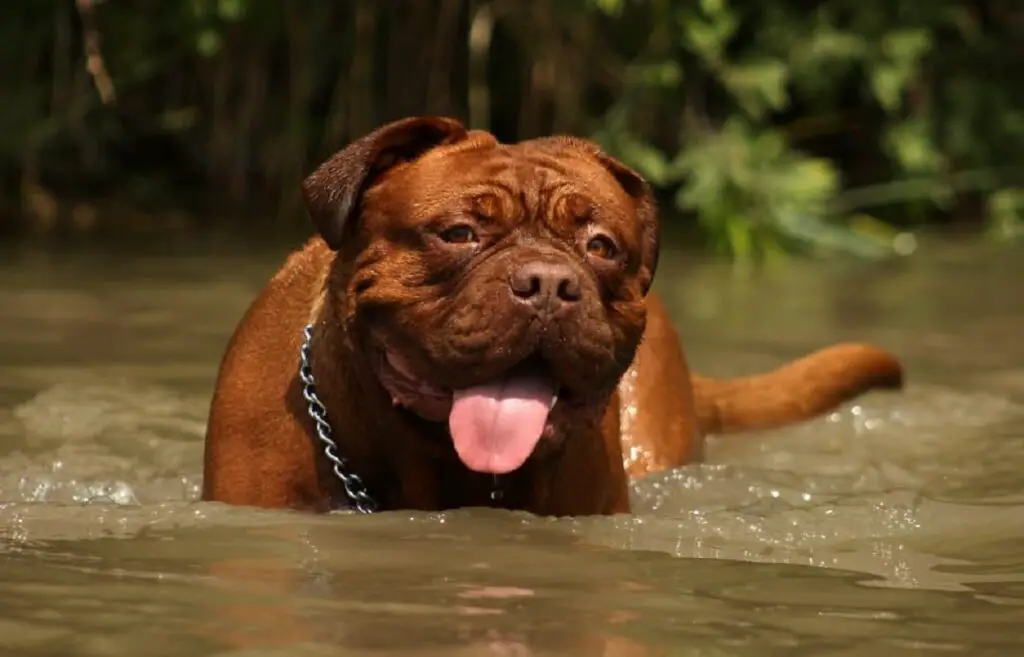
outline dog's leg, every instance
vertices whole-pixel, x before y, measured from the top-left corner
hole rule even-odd
[[[876,347],[862,344],[838,344],[820,350],[786,364],[771,372],[735,379],[714,379],[691,375],[696,413],[701,432],[706,434],[725,433],[772,428],[811,418],[826,412],[871,389],[900,389],[903,384],[902,367],[894,356]]]

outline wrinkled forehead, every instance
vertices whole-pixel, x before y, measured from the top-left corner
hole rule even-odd
[[[556,143],[540,140],[508,145],[470,139],[465,142],[432,150],[417,160],[393,171],[371,197],[380,197],[380,202],[409,204],[402,214],[422,215],[455,208],[474,199],[496,199],[504,207],[515,206],[531,215],[570,198],[586,200],[593,212],[607,219],[632,220],[634,212],[633,203],[608,170],[593,157],[576,149],[561,147]]]

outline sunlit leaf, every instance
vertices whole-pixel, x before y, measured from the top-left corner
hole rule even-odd
[[[897,65],[881,64],[874,67],[870,73],[870,82],[875,97],[883,109],[890,113],[896,112],[902,105],[902,101],[908,79],[908,69]]]
[[[903,63],[909,66],[917,62],[928,52],[932,44],[932,39],[929,33],[923,29],[902,29],[890,32],[883,37],[881,44],[881,50],[890,60]]]
[[[230,21],[237,21],[244,17],[247,7],[247,0],[219,0],[218,7],[218,14],[223,20]]]
[[[210,57],[214,55],[219,51],[222,42],[220,34],[215,30],[211,28],[207,28],[200,32],[196,37],[196,47],[198,52],[203,56]]]
[[[886,147],[903,169],[908,172],[931,173],[937,172],[940,168],[942,163],[942,157],[935,145],[930,130],[929,122],[922,118],[915,118],[900,123],[890,128],[884,136]]]
[[[723,7],[721,11],[701,17],[690,12],[677,12],[677,19],[683,39],[683,44],[693,51],[703,60],[712,65],[716,64],[721,61],[723,51],[730,40],[734,35],[739,26],[739,20],[734,14]]]
[[[988,197],[987,206],[988,212],[987,221],[990,234],[1003,239],[1024,236],[1024,188],[1009,188],[994,192]]]
[[[678,62],[670,60],[651,64],[633,66],[629,72],[630,77],[633,82],[647,87],[672,87],[677,86],[682,82],[683,72]]]
[[[736,98],[741,107],[751,115],[759,116],[767,112],[781,109],[789,102],[786,87],[788,80],[788,69],[782,61],[766,59],[757,62],[731,67],[724,74],[723,81]]]

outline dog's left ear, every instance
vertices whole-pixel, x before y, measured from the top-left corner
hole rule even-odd
[[[378,177],[390,168],[402,162],[412,161],[435,147],[465,139],[467,132],[463,124],[455,119],[443,117],[413,117],[392,122],[353,142],[327,160],[303,181],[302,190],[306,208],[320,235],[331,249],[336,250],[340,247],[350,222],[358,212],[362,196]]]

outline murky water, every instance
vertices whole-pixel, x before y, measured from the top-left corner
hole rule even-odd
[[[872,394],[826,418],[782,431],[712,441],[710,461],[637,484],[635,516],[557,521],[478,510],[438,515],[394,513],[365,518],[232,509],[197,503],[204,421],[216,366],[229,333],[254,293],[280,262],[283,254],[176,247],[147,255],[3,252],[0,265],[0,655],[246,655],[564,655],[626,657],[665,655],[1012,655],[1024,645],[1024,330],[1024,251],[927,245],[924,254],[900,265],[804,264],[745,278],[718,264],[670,257],[659,274],[661,290],[682,324],[691,362],[706,373],[728,375],[766,368],[830,341],[869,338],[904,357],[911,383],[904,394]]]

